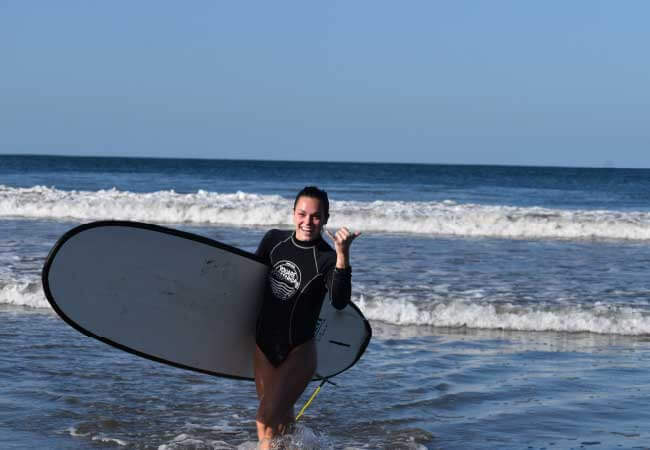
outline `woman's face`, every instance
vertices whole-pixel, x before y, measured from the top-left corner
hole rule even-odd
[[[293,219],[295,226],[295,232],[297,240],[309,241],[319,237],[323,227],[326,223],[320,200],[316,198],[301,196],[296,203],[296,206],[293,213]]]

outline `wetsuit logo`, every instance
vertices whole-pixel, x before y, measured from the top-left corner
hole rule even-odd
[[[269,277],[271,289],[275,297],[282,300],[288,300],[296,293],[300,286],[301,276],[299,268],[291,261],[284,260],[276,263],[270,273]]]

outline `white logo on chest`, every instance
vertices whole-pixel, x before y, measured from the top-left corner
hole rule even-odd
[[[287,300],[294,296],[300,286],[301,278],[301,274],[297,265],[290,261],[284,260],[276,263],[273,267],[269,275],[269,278],[271,289],[275,297],[282,300]]]

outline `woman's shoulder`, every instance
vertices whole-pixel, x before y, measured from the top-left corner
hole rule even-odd
[[[286,239],[290,237],[292,233],[292,230],[271,229],[267,231],[262,240],[265,241],[269,241],[278,242]]]
[[[274,248],[281,242],[288,239],[292,233],[289,231],[276,229],[272,229],[267,231],[261,240],[255,253],[259,256],[265,259],[269,257],[272,250]]]

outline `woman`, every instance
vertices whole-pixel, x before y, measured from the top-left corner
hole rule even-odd
[[[334,235],[325,230],[335,246],[335,251],[321,238],[321,232],[329,217],[329,204],[327,193],[313,186],[309,186],[300,191],[295,199],[293,213],[294,230],[269,230],[261,241],[256,253],[271,265],[263,307],[258,320],[256,338],[257,346],[254,359],[256,388],[260,402],[256,418],[258,436],[263,449],[270,445],[270,439],[283,432],[294,420],[294,405],[316,372],[316,346],[313,338],[320,309],[327,292],[335,308],[342,309],[350,302],[351,282],[351,270],[349,262],[350,243],[361,233],[352,233],[346,228],[339,229]]]

